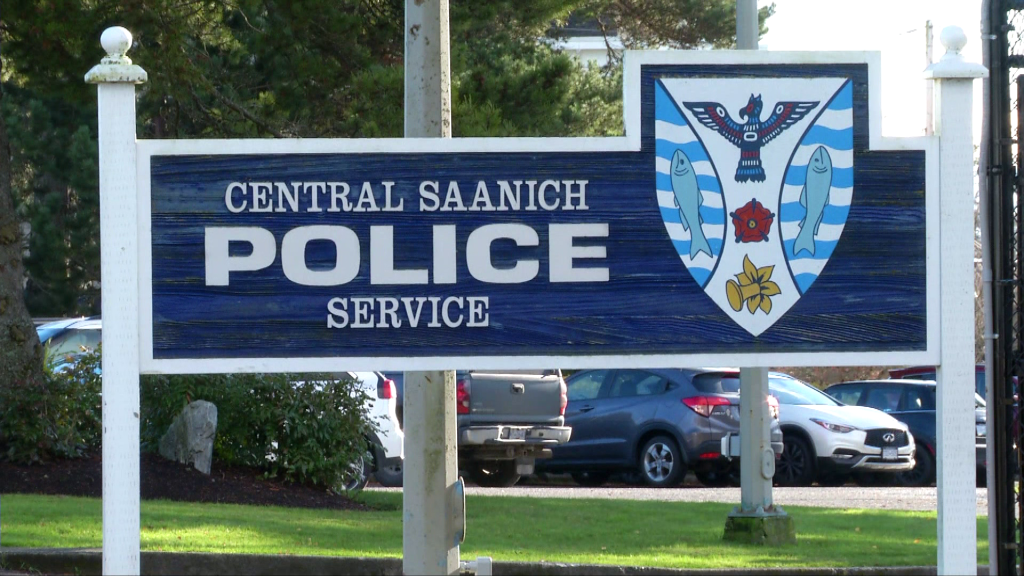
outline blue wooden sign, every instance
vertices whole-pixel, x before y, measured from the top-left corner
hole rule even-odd
[[[679,366],[697,364],[764,366],[933,363],[937,360],[936,245],[927,223],[935,217],[933,139],[881,139],[877,56],[869,54],[663,53],[628,54],[625,85],[626,137],[577,139],[322,140],[140,141],[143,371],[151,372],[548,367]]]

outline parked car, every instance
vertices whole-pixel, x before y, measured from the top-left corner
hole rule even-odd
[[[829,386],[826,391],[842,403],[857,406],[867,406],[884,411],[907,425],[915,439],[917,446],[914,469],[898,475],[897,479],[900,484],[908,486],[928,486],[936,481],[936,383],[931,381],[904,379],[891,379],[842,382]],[[985,401],[975,393],[975,440],[976,466],[979,477],[984,477],[986,458],[986,418]]]
[[[512,486],[524,475],[534,471],[536,461],[550,456],[552,448],[569,441],[572,429],[564,424],[566,385],[560,370],[505,370],[501,371],[456,371],[458,466],[468,479],[481,486],[496,487]],[[388,377],[400,383],[398,394],[404,404],[404,373],[387,373]],[[389,469],[389,480],[401,486],[400,471]]]
[[[897,369],[893,369],[889,370],[889,379],[906,379],[936,381],[936,368],[933,366],[913,366]],[[975,388],[976,394],[986,399],[985,368],[983,364],[975,364]]]
[[[367,416],[377,424],[379,430],[368,436],[369,456],[351,464],[354,472],[345,488],[351,490],[363,488],[370,474],[387,475],[388,470],[400,466],[404,455],[404,438],[396,411],[398,399],[397,387],[393,381],[376,372],[346,372],[338,374],[339,379],[343,374],[355,380],[358,389],[368,396]],[[55,367],[58,371],[69,362],[74,362],[77,355],[83,352],[95,350],[102,342],[102,323],[99,317],[67,319],[45,323],[35,326],[42,345],[49,347],[53,358],[66,358],[65,364],[58,360]]]
[[[82,317],[52,321],[36,326],[37,334],[42,344],[48,348],[52,358],[59,364],[59,358],[73,357],[81,353],[95,350],[100,344],[102,340],[102,325],[99,317]]]
[[[377,430],[369,432],[367,438],[367,454],[350,464],[351,473],[341,488],[349,492],[357,491],[363,488],[371,477],[396,466],[400,467],[404,457],[404,433],[399,425],[396,412],[397,400],[397,390],[394,382],[378,372],[341,372],[330,375],[340,380],[347,377],[355,381],[355,388],[367,396],[366,416],[377,425]]]
[[[915,464],[915,441],[907,426],[890,415],[873,408],[843,404],[815,387],[786,374],[774,372],[769,375],[769,391],[779,399],[781,425],[784,437],[785,450],[776,468],[775,483],[781,486],[807,486],[816,480],[823,485],[844,483],[851,475],[877,473],[900,473],[912,470]]]
[[[553,448],[553,458],[537,464],[545,472],[570,473],[579,484],[592,486],[600,485],[619,472],[636,472],[648,486],[669,487],[680,484],[688,470],[693,470],[700,481],[712,485],[720,485],[729,481],[737,470],[738,460],[721,455],[722,438],[728,433],[739,434],[739,371],[727,369],[612,369],[580,371],[568,379],[566,422],[573,430],[570,442]],[[777,456],[783,452],[782,435],[777,410],[772,408],[771,441]]]

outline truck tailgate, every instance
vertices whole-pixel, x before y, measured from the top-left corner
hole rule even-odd
[[[459,379],[467,378],[470,383],[470,400],[471,420],[474,425],[493,423],[510,424],[534,424],[561,425],[562,419],[560,414],[561,394],[560,378],[557,373],[548,375],[517,373],[485,373],[471,372],[467,374],[458,374]]]

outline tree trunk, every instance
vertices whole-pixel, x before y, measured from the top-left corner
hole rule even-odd
[[[15,211],[15,204],[11,186],[12,174],[10,144],[4,119],[0,115],[0,386],[41,384],[43,380],[43,350],[24,302],[24,286],[23,245],[20,223]],[[3,98],[3,87],[0,83],[0,103]]]

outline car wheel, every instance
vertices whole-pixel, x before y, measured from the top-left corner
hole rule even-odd
[[[344,494],[353,494],[363,489],[367,483],[371,472],[370,464],[371,460],[368,454],[358,456],[353,462],[348,465],[347,469],[338,485],[336,486],[335,491]]]
[[[814,460],[814,455],[808,443],[800,437],[791,435],[784,435],[784,447],[781,457],[777,460],[774,481],[778,486],[809,486],[815,477]]]
[[[467,476],[477,485],[483,487],[510,487],[516,484],[521,477],[516,470],[515,460],[482,460],[468,463],[466,467]]]
[[[707,487],[732,487],[741,485],[738,471],[732,470],[715,470],[713,471],[703,471],[695,472],[696,477],[700,483]]]
[[[915,463],[915,467],[911,470],[898,474],[897,481],[901,486],[916,487],[928,486],[935,482],[936,471],[934,459],[926,447],[918,443],[916,447]]]
[[[674,487],[681,483],[685,476],[686,468],[679,449],[674,440],[667,436],[655,436],[644,444],[639,455],[639,471],[645,483],[653,487]]]
[[[401,463],[396,465],[388,466],[378,469],[374,475],[376,480],[381,486],[391,488],[403,486],[403,469]]]
[[[572,479],[581,486],[586,487],[599,487],[605,484],[610,478],[610,473],[604,472],[575,472],[571,474]]]

